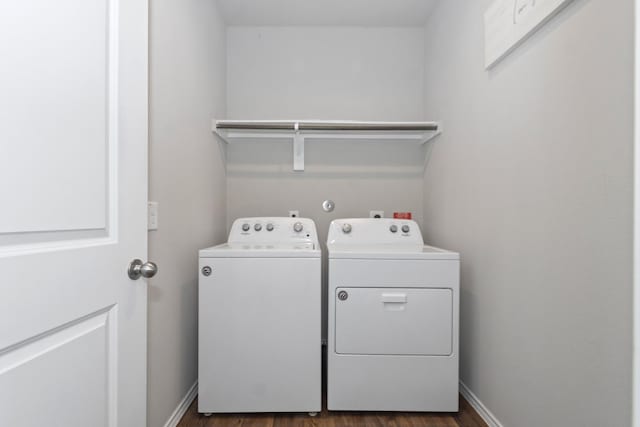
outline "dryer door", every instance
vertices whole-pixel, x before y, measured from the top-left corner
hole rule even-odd
[[[447,356],[452,353],[453,313],[453,294],[451,289],[417,288],[337,288],[335,296],[335,345],[336,353],[343,354],[382,355],[420,355]]]

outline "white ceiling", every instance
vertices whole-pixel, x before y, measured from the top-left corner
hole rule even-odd
[[[225,22],[229,25],[264,26],[417,26],[424,25],[434,5],[439,0],[217,0]]]

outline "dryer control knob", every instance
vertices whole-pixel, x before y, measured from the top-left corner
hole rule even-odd
[[[266,226],[266,230],[269,231],[269,232],[274,230],[274,225],[272,223],[268,223]]]
[[[299,222],[296,222],[293,227],[294,231],[298,233],[302,231],[303,229],[303,224]]]
[[[409,233],[410,229],[411,228],[407,225],[403,225],[402,228],[402,232],[405,233]]]
[[[242,230],[246,232],[250,230],[250,225],[246,223],[242,225]]]
[[[397,233],[398,229],[397,225],[391,225],[390,228],[389,228],[392,233]]]
[[[260,224],[255,224],[254,228],[257,232],[262,230],[262,225]]]
[[[342,231],[346,234],[347,234],[351,233],[352,229],[352,226],[350,224],[346,223],[342,226]]]

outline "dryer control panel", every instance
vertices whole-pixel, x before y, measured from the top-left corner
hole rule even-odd
[[[235,220],[232,226],[228,239],[229,244],[239,243],[244,244],[287,244],[310,243],[318,247],[318,240],[317,231],[313,220],[305,218],[275,217],[255,217],[251,218],[240,218]]]
[[[417,223],[413,220],[391,219],[385,218],[381,219],[371,218],[356,218],[352,219],[342,219],[333,221],[330,225],[327,242],[328,244],[349,245],[375,245],[412,244],[421,246],[424,244],[421,232]]]

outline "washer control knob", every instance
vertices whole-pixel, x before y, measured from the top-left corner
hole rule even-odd
[[[403,225],[402,228],[402,232],[405,233],[409,233],[410,229],[409,225]]]
[[[246,232],[250,230],[250,225],[246,223],[242,225],[242,230]]]
[[[255,231],[257,231],[258,232],[262,230],[262,225],[257,223],[257,225],[256,223],[254,227]]]
[[[393,224],[395,225],[391,225],[389,229],[391,233],[397,233],[398,229],[397,225]]]
[[[296,222],[293,226],[294,231],[298,233],[302,231],[303,229],[303,224],[299,222]]]
[[[347,234],[351,233],[352,229],[352,226],[350,224],[346,223],[342,226],[342,231],[346,234]]]
[[[272,223],[268,223],[266,226],[266,230],[270,232],[274,230],[274,225]]]

